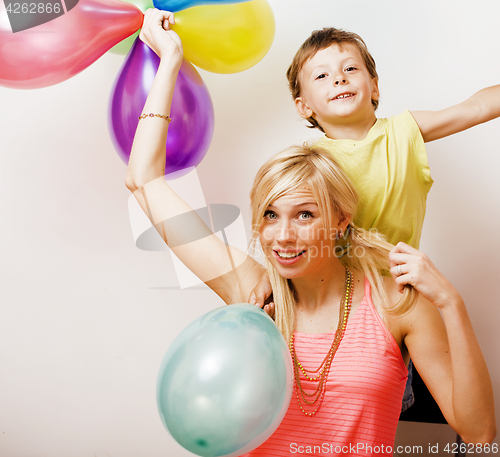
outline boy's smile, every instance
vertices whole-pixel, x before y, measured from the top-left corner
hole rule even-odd
[[[354,96],[354,94],[350,93],[344,93],[346,94],[341,94],[334,98],[338,100],[339,99],[345,99],[350,98]]]
[[[355,126],[359,125],[371,127],[376,119],[371,99],[378,99],[379,95],[377,81],[371,77],[356,46],[347,43],[340,46],[336,44],[319,51],[305,63],[299,73],[301,92],[300,96],[295,100],[298,113],[305,118],[313,116],[328,135],[330,129],[336,126]]]

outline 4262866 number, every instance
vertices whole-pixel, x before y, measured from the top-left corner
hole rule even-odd
[[[458,453],[460,450],[460,453],[474,454],[487,453],[485,454],[491,453],[493,454],[498,453],[498,443],[488,444],[458,443],[449,443],[444,447],[443,451],[447,453],[454,454]]]
[[[54,13],[58,14],[62,11],[62,7],[60,3],[6,3],[6,12],[13,14],[50,14]]]

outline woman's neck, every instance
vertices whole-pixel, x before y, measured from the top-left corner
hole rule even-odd
[[[295,310],[294,321],[294,331],[302,333],[317,334],[332,333],[336,331],[338,323],[340,308],[344,303],[345,269],[339,262],[340,268],[334,273],[327,277],[309,280],[302,282],[301,278],[298,281],[293,279],[293,283],[298,295],[298,299]],[[364,275],[361,271],[352,270],[353,276],[353,281],[352,286],[354,290],[352,298],[350,315],[355,314],[364,296]]]
[[[310,277],[305,277],[297,278],[292,280],[293,285],[298,297],[297,307],[309,313],[313,313],[322,308],[338,301],[334,299],[340,297],[344,288],[345,280],[345,268],[337,258],[328,269],[322,269],[321,273]]]

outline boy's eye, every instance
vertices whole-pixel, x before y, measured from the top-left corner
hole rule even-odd
[[[346,67],[345,71],[348,72],[356,70],[357,68],[353,66],[349,66],[347,67]]]
[[[327,74],[326,76],[326,73],[323,73],[319,75],[315,78],[318,79],[322,79],[326,78]]]

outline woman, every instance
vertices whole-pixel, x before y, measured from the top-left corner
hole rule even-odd
[[[375,234],[358,229],[351,224],[356,205],[356,196],[344,174],[328,154],[303,148],[291,148],[268,161],[258,173],[251,193],[254,234],[262,246],[273,288],[275,305],[266,307],[289,342],[295,370],[295,398],[279,428],[269,440],[249,455],[287,455],[291,453],[370,455],[391,455],[410,355],[448,422],[467,443],[490,443],[496,434],[492,387],[486,366],[461,297],[425,255],[401,242],[394,248]],[[224,244],[169,187],[163,178],[165,166],[164,147],[168,130],[170,107],[175,81],[182,59],[182,46],[178,36],[168,28],[175,21],[171,13],[151,9],[146,12],[141,37],[162,59],[143,112],[161,115],[147,116],[139,122],[128,168],[126,183],[163,238],[181,260],[228,304],[246,301],[262,275],[263,267],[244,253]],[[341,259],[336,255],[335,240],[339,238],[346,238],[351,248]],[[382,270],[389,270],[392,278],[380,275]]]

